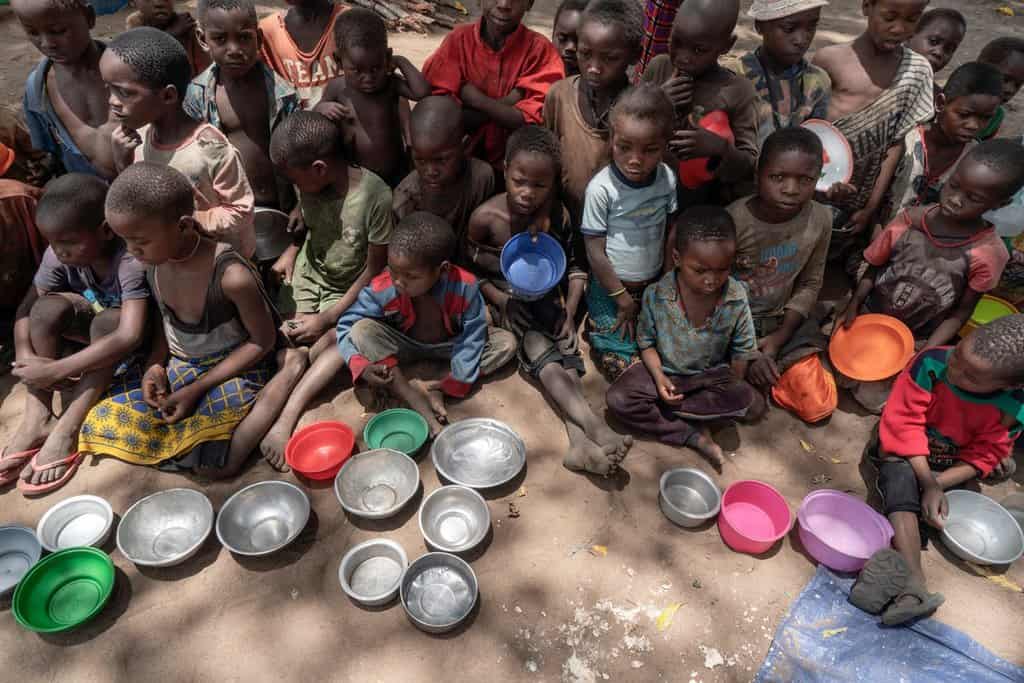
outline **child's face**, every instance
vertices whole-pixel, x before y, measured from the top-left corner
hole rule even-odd
[[[70,64],[79,60],[92,43],[90,32],[95,23],[95,15],[92,7],[66,8],[57,7],[44,0],[12,0],[11,6],[17,16],[28,39],[39,52],[57,64]]]
[[[480,0],[481,11],[481,18],[490,34],[496,36],[505,37],[511,35],[519,26],[526,13],[532,6],[534,0]]]
[[[259,51],[262,41],[262,36],[255,21],[242,9],[227,10],[219,8],[207,10],[204,23],[199,34],[203,45],[209,50],[212,60],[228,78],[240,78],[249,72],[259,59]]]
[[[413,298],[417,298],[426,294],[431,290],[441,276],[442,272],[448,268],[448,262],[446,261],[436,268],[424,265],[409,256],[389,251],[388,260],[388,266],[395,287],[399,293]]]
[[[735,42],[735,36],[730,33],[715,35],[710,25],[699,17],[688,16],[677,18],[672,31],[669,52],[672,64],[677,73],[685,73],[696,79],[702,76],[718,63],[719,58],[730,50]]]
[[[105,223],[99,227],[87,227],[49,226],[39,222],[38,226],[40,233],[47,241],[60,262],[66,265],[74,267],[87,267],[99,261],[103,253],[104,247],[112,236],[110,230]]]
[[[128,251],[140,262],[147,265],[159,265],[179,255],[184,231],[188,228],[194,226],[194,218],[184,217],[177,221],[158,216],[141,216],[128,212],[113,212],[108,210],[106,215],[108,224],[113,232],[124,240]]]
[[[1001,378],[994,372],[991,364],[974,352],[970,336],[958,343],[948,358],[947,373],[947,379],[955,386],[964,391],[972,393],[983,394],[1010,389],[1013,385]]]
[[[391,59],[392,53],[391,49],[384,46],[363,47],[359,46],[351,46],[341,52],[340,59],[345,78],[346,84],[359,92],[366,94],[372,94],[380,91],[386,86],[387,80],[393,69]]]
[[[577,43],[582,13],[577,10],[563,10],[558,16],[553,28],[552,37],[552,42],[562,58],[567,76],[574,75],[581,72],[577,61]]]
[[[557,180],[555,165],[550,157],[538,153],[528,152],[520,152],[515,155],[505,167],[505,176],[509,211],[520,216],[534,216],[551,197],[554,191]]]
[[[302,193],[310,195],[317,195],[324,191],[332,182],[332,178],[328,164],[322,160],[318,160],[306,167],[283,165],[279,166],[277,170],[282,175]]]
[[[636,59],[636,48],[627,44],[624,27],[617,25],[610,25],[594,21],[586,21],[580,29],[579,48],[579,68],[581,76],[593,90],[603,91],[622,84],[627,77],[626,73],[629,66]]]
[[[660,163],[667,144],[666,132],[661,125],[653,121],[640,119],[626,115],[619,115],[613,120],[611,136],[612,158],[617,168],[626,178],[635,183],[643,183],[649,181]]]
[[[135,71],[110,50],[105,50],[100,59],[99,66],[102,77],[109,90],[109,104],[111,118],[130,129],[138,129],[160,118],[170,107],[179,106],[176,88],[168,86],[159,90],[153,90],[139,81],[138,76]]]
[[[893,53],[912,37],[916,30],[918,22],[928,4],[928,0],[864,0],[863,12],[868,22],[866,33],[873,43],[876,50],[881,53]]]
[[[132,0],[132,4],[139,12],[143,20],[144,25],[163,29],[170,25],[176,14],[173,0]]]
[[[979,132],[987,126],[994,115],[1001,101],[1000,97],[989,95],[975,94],[953,99],[952,101],[938,105],[939,112],[938,123],[945,135],[950,139],[960,144],[966,144],[975,138]]]
[[[725,285],[732,269],[736,246],[733,240],[714,240],[712,241],[692,241],[685,245],[683,253],[673,248],[673,258],[682,286],[693,293],[705,296],[716,296]]]
[[[465,159],[461,135],[440,135],[435,139],[421,140],[419,136],[413,135],[412,146],[412,157],[414,165],[419,175],[421,191],[431,193],[437,193],[452,187],[464,167]]]
[[[946,18],[940,18],[929,22],[927,26],[919,30],[911,39],[908,44],[910,48],[927,59],[936,73],[945,68],[951,60],[964,37],[964,29],[960,23]]]
[[[999,171],[985,164],[979,163],[968,156],[958,164],[953,174],[942,188],[939,203],[941,213],[947,218],[960,222],[978,221],[985,212],[1004,206],[1010,198],[1006,196],[1006,178],[1000,175]]]
[[[816,184],[822,168],[822,159],[798,150],[787,150],[759,160],[758,171],[758,195],[760,200],[784,216],[796,216],[807,203],[813,199]]]
[[[821,12],[821,8],[815,8],[775,20],[757,22],[756,26],[763,39],[763,51],[778,64],[787,67],[795,65],[802,61],[816,34]]]
[[[1003,62],[995,65],[1003,73],[1003,92],[1002,103],[1005,104],[1014,98],[1024,84],[1024,54],[1017,52],[1011,52]]]

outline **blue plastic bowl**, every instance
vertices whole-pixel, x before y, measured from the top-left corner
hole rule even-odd
[[[507,242],[502,250],[500,258],[501,271],[512,290],[512,295],[522,300],[538,300],[559,284],[564,275],[567,263],[565,253],[558,241],[543,232],[536,235],[536,240],[528,233],[521,233],[514,236]]]
[[[113,14],[119,11],[128,5],[128,0],[91,0],[90,4],[92,5],[97,15],[104,15]]]

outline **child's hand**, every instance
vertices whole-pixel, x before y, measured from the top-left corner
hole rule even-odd
[[[852,214],[847,224],[842,231],[854,235],[860,234],[867,228],[874,212],[867,209],[862,209]]]
[[[669,405],[678,405],[682,402],[684,395],[676,391],[674,385],[668,377],[661,371],[655,379],[655,381],[660,399],[665,403]]]
[[[523,302],[508,296],[501,306],[501,311],[503,322],[513,331],[521,337],[533,324],[533,320]]]
[[[448,424],[448,416],[444,400],[444,394],[441,388],[442,382],[438,380],[424,381],[418,380],[414,380],[411,385],[426,395],[430,408],[438,422],[443,425]],[[437,435],[432,433],[432,437]]]
[[[170,394],[164,401],[160,409],[164,422],[168,424],[174,424],[186,418],[194,413],[197,405],[202,396],[195,388],[194,384],[182,388]]]
[[[692,103],[695,87],[693,78],[689,75],[684,73],[678,73],[661,85],[662,88],[676,109],[683,109],[689,107]]]
[[[851,301],[847,307],[839,316],[837,320],[843,329],[849,329],[859,314],[861,306],[860,305],[856,305]],[[838,326],[833,331],[833,335],[838,327]]]
[[[293,276],[294,267],[299,249],[296,245],[291,245],[280,255],[271,268],[271,274],[278,284],[290,284]]]
[[[142,139],[138,131],[127,127],[122,124],[114,128],[111,134],[111,141],[114,160],[116,165],[119,170],[123,170],[133,163],[134,159],[135,151],[142,143]]]
[[[624,292],[617,296],[615,300],[618,307],[615,325],[612,327],[612,331],[619,331],[621,336],[625,340],[634,340],[636,335],[636,319],[639,312],[639,305],[628,292]]]
[[[765,390],[775,385],[779,380],[781,376],[774,358],[768,355],[764,355],[751,363],[747,372],[747,377],[750,383],[761,390]]]
[[[146,404],[157,410],[161,410],[170,392],[169,384],[165,368],[160,365],[152,365],[145,373],[142,379],[142,383],[143,399]]]
[[[297,204],[288,215],[288,223],[286,229],[291,235],[303,235],[306,231],[306,226],[304,222],[304,218],[302,213],[301,206]],[[298,249],[296,246],[295,252],[297,253]]]
[[[682,159],[713,157],[722,157],[728,149],[728,141],[705,129],[681,130],[674,133],[669,143],[670,150]]]
[[[57,363],[53,360],[35,356],[16,360],[13,365],[12,374],[30,387],[41,390],[47,390],[69,379],[61,375]]]
[[[376,389],[383,388],[391,384],[393,377],[390,367],[382,364],[371,364],[365,368],[361,376],[367,383],[370,386]]]
[[[319,314],[299,314],[294,318],[285,322],[283,329],[284,334],[297,343],[309,345],[314,343],[329,329],[324,324]]]
[[[337,102],[320,102],[315,108],[316,112],[321,114],[335,123],[339,124],[345,121],[351,121],[355,119],[354,111],[350,106]]]
[[[566,315],[565,319],[557,335],[557,339],[563,342],[561,352],[568,354],[575,353],[578,348],[578,336],[575,321],[572,316]]]
[[[1011,255],[1011,259],[1014,263],[1019,264],[1024,264],[1024,252],[1014,249],[1013,248]]]
[[[943,527],[945,518],[948,516],[948,502],[943,490],[935,483],[927,485],[923,490],[921,499],[922,515],[924,521],[939,529]]]
[[[857,188],[849,183],[835,182],[825,193],[825,199],[828,204],[835,204],[850,200],[857,193]]]
[[[988,480],[1001,481],[1013,476],[1017,469],[1017,465],[1012,455],[1000,461],[990,474],[984,479]]]

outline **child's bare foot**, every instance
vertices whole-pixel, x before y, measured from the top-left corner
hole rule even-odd
[[[617,433],[601,420],[595,417],[590,424],[583,426],[585,434],[589,440],[601,447],[614,468],[618,466],[626,456],[633,443],[633,437],[628,435],[624,436]]]
[[[720,446],[711,438],[710,431],[706,428],[700,430],[693,441],[690,446],[709,461],[714,466],[717,471],[721,472],[725,461],[724,454]]]
[[[56,422],[51,415],[31,415],[26,412],[16,433],[3,449],[3,454],[7,456],[37,448],[43,445],[49,436]],[[24,460],[0,460],[0,477],[15,468],[23,468]]]
[[[582,438],[570,439],[569,450],[563,460],[563,466],[572,471],[584,471],[601,476],[607,476],[613,472],[614,468],[609,455],[604,449],[581,434]]]
[[[262,439],[259,445],[259,450],[266,461],[273,469],[279,472],[286,472],[290,470],[284,458],[284,453],[292,431],[281,425],[275,424]]]
[[[430,439],[434,438],[443,430],[442,420],[447,421],[447,415],[443,403],[443,399],[430,394],[435,393],[428,389],[430,383],[410,382],[396,367],[392,371],[392,382],[390,386],[394,393],[412,409],[421,415],[427,421]],[[440,401],[440,411],[434,409]]]
[[[24,481],[33,485],[42,485],[50,483],[63,477],[68,468],[67,465],[60,465],[52,468],[42,469],[51,464],[65,459],[77,449],[78,430],[62,430],[54,430],[46,439],[35,458],[35,464],[38,471],[34,471],[31,463],[25,465],[22,470],[21,477]]]
[[[259,443],[258,450],[272,468],[280,472],[286,472],[290,470],[284,458],[285,449],[302,411],[289,411],[286,403],[284,410],[278,409],[277,418]],[[277,355],[278,371],[274,378],[264,389],[263,399],[272,393],[285,397],[294,391],[309,364],[309,350],[304,348],[287,348],[279,351]]]

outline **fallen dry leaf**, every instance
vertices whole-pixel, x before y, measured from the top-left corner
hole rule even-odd
[[[848,630],[848,627],[840,627],[842,628],[830,629],[826,629],[822,631],[822,638],[827,639],[845,632]]]
[[[805,452],[810,453],[814,453],[816,449],[814,445],[804,439],[800,439],[799,442],[801,447]]]
[[[517,497],[525,497],[527,494],[527,489],[525,485],[523,485],[518,489],[517,493]]]
[[[838,458],[832,456],[831,461],[834,464],[842,464],[844,461]]]
[[[608,552],[607,546],[603,545],[592,545],[590,549],[590,553],[596,556],[607,556]]]
[[[656,627],[659,632],[665,631],[672,625],[673,619],[677,611],[682,607],[682,603],[677,602],[669,605],[662,610],[661,611],[656,619]]]
[[[1016,15],[1013,9],[1007,6],[1001,6],[996,9],[996,12],[1004,16],[1011,17]]]
[[[1005,575],[996,573],[987,567],[977,565],[970,563],[965,563],[970,570],[977,575],[987,579],[997,585],[1015,592],[1024,593],[1024,589],[1020,585],[1009,579]]]

